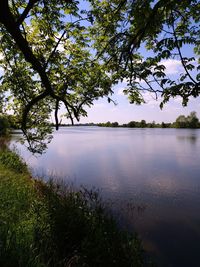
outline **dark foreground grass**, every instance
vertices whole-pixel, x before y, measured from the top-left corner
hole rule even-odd
[[[55,267],[59,266],[68,267],[110,267],[114,266],[125,267],[131,267],[150,266],[144,259],[144,254],[139,239],[135,236],[126,233],[119,230],[115,221],[105,211],[96,192],[88,191],[83,189],[77,192],[64,185],[59,185],[52,181],[48,183],[31,179],[26,167],[17,154],[9,151],[0,151],[0,266],[5,267],[45,267],[50,266]]]

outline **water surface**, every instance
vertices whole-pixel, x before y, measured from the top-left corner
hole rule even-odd
[[[103,199],[112,203],[111,207],[124,227],[137,231],[142,239],[144,246],[153,256],[161,267],[200,267],[200,261],[200,135],[200,130],[176,129],[144,129],[81,127],[67,127],[54,133],[54,138],[45,154],[39,157],[35,157],[28,152],[25,147],[16,142],[19,137],[18,133],[13,135],[13,141],[24,158],[31,168],[32,172],[46,177],[53,176],[58,176],[77,185],[100,188]]]

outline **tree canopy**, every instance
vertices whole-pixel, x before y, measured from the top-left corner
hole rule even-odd
[[[200,92],[200,85],[199,62],[197,58],[200,53],[200,29],[199,25],[200,9],[200,5],[199,1],[191,1],[185,0],[181,1],[171,0],[167,1],[163,0],[157,1],[146,0],[142,1],[117,1],[122,6],[117,6],[96,0],[98,1],[93,1],[96,12],[95,23],[96,21],[96,38],[103,39],[104,46],[103,52],[98,45],[102,46],[102,42],[97,42],[97,48],[105,57],[109,62],[117,73],[128,80],[129,88],[124,92],[130,95],[131,102],[136,103],[144,102],[140,92],[149,91],[156,94],[161,94],[163,98],[162,107],[164,103],[168,101],[170,97],[181,96],[183,100],[183,105],[187,105],[190,96],[197,97]],[[166,74],[163,62],[168,59],[175,59],[179,60],[182,66],[182,72],[176,81]],[[137,51],[141,45],[145,48],[149,56],[144,57]],[[189,56],[182,49],[187,47],[190,51],[194,50],[194,54]]]
[[[112,86],[121,81],[126,80],[128,84],[124,91],[129,97],[131,103],[139,104],[144,102],[142,92],[149,91],[157,95],[161,94],[163,98],[161,106],[171,98],[180,95],[183,99],[183,105],[187,104],[190,96],[197,97],[200,92],[200,80],[198,60],[195,55],[200,55],[199,44],[199,15],[200,5],[198,0],[169,1],[161,0],[156,1],[150,0],[88,0],[84,1],[68,0],[0,0],[0,66],[3,70],[0,85],[1,108],[3,112],[8,109],[12,109],[18,118],[32,151],[40,151],[46,146],[43,142],[47,134],[51,132],[51,128],[48,122],[53,111],[57,129],[59,125],[58,111],[63,104],[66,109],[66,116],[73,123],[74,119],[79,120],[81,116],[86,116],[85,106],[92,106],[94,100],[106,96],[111,102]],[[170,59],[180,59],[183,68],[183,72],[177,81],[166,75],[163,60]],[[193,55],[184,54],[182,50],[186,46],[195,51]],[[141,47],[149,52],[148,57],[141,55]]]

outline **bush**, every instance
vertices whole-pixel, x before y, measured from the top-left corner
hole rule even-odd
[[[7,168],[17,172],[20,173],[28,172],[26,163],[24,162],[23,161],[17,153],[7,149],[2,149],[4,150],[0,150],[0,160],[1,164],[2,164]]]
[[[39,191],[44,198],[44,202],[47,205],[50,218],[49,222],[50,230],[50,234],[49,239],[45,240],[42,232],[39,240],[44,240],[44,247],[48,246],[48,249],[44,249],[44,258],[49,260],[49,266],[75,266],[79,267],[88,266],[103,267],[101,266],[109,267],[116,266],[120,267],[143,266],[143,252],[140,242],[136,236],[130,235],[119,230],[116,223],[111,216],[108,215],[102,205],[97,193],[83,189],[77,192],[72,191],[65,187],[52,182],[48,184],[39,183]],[[75,265],[69,265],[70,263]]]
[[[9,124],[8,119],[7,121],[6,117],[0,116],[0,136],[6,136],[9,132],[10,125]]]

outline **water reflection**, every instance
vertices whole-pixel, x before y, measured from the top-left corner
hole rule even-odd
[[[185,142],[189,143],[194,144],[198,141],[199,134],[199,130],[196,131],[194,128],[194,130],[188,129],[190,130],[186,129],[188,130],[182,129],[180,129],[178,134],[177,135],[177,140],[181,142]]]
[[[131,229],[137,230],[143,241],[146,249],[154,254],[161,266],[169,266],[182,267],[187,266],[198,267],[199,263],[197,251],[199,247],[200,237],[200,181],[199,177],[200,169],[200,130],[154,129],[112,129],[79,127],[63,129],[59,132],[54,134],[54,138],[46,154],[38,158],[34,157],[19,144],[17,146],[23,156],[32,168],[33,172],[48,176],[53,174],[61,177],[78,185],[82,184],[88,187],[96,187],[101,189],[102,196],[123,225]],[[18,138],[16,134],[15,140]]]

